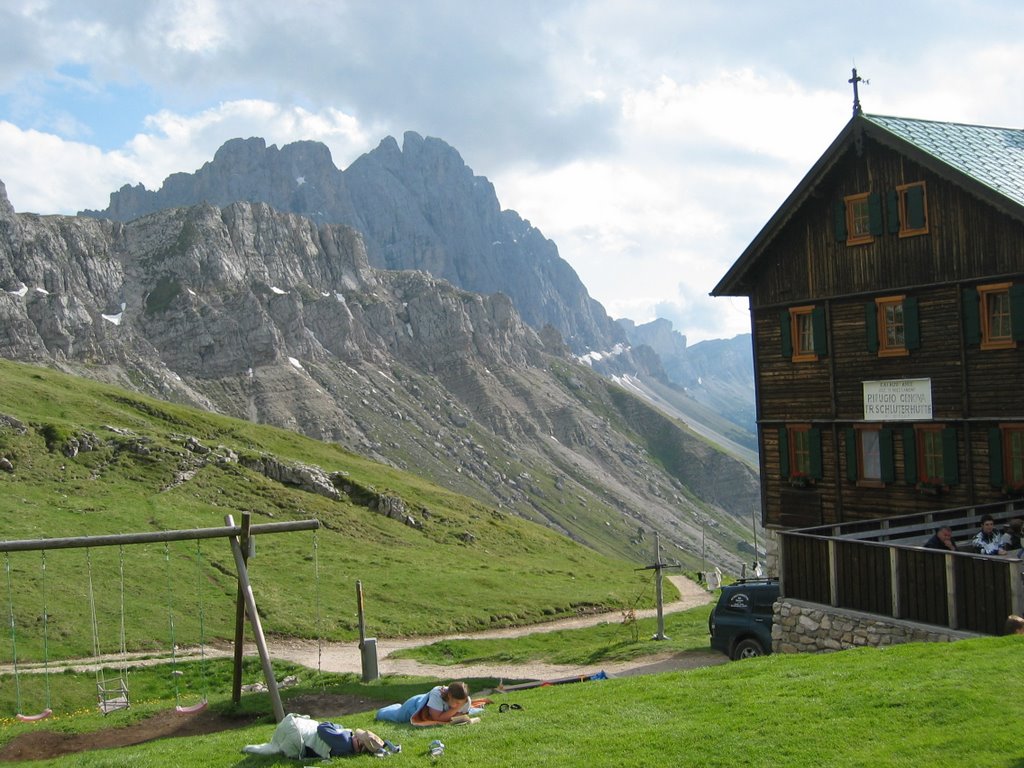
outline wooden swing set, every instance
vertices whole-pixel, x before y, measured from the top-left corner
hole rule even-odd
[[[232,701],[237,705],[241,698],[243,650],[245,617],[248,617],[260,658],[276,721],[280,723],[285,714],[248,574],[247,562],[257,535],[318,529],[320,523],[316,519],[252,525],[250,512],[242,512],[242,525],[236,525],[231,515],[225,515],[225,527],[191,529],[80,537],[0,541],[7,578],[8,606],[18,719],[24,721],[42,720],[52,714],[50,703],[46,592],[46,551],[56,549],[85,548],[88,574],[88,597],[94,656],[97,660],[97,706],[104,715],[131,706],[127,683],[127,651],[125,638],[124,583],[124,549],[126,545],[163,542],[169,569],[170,563],[167,546],[169,542],[195,540],[197,545],[197,570],[201,570],[199,541],[203,539],[228,538],[237,570],[237,587],[233,664]],[[46,679],[46,707],[36,714],[22,714],[12,581],[9,553],[17,551],[40,551],[42,560],[43,608],[42,621],[44,668]],[[100,647],[90,548],[119,546],[120,620],[120,674],[112,679],[106,677],[99,662]],[[198,703],[183,705],[175,682],[176,711],[184,714],[198,711],[206,706],[206,692]],[[176,664],[172,591],[168,580],[168,610],[171,635],[172,664]],[[205,645],[202,600],[200,596],[200,644]],[[205,661],[205,646],[201,658]]]

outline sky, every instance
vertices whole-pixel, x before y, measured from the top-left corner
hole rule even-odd
[[[851,68],[858,68],[862,109],[871,114],[1024,128],[1024,4],[1017,0],[861,0],[854,4],[785,0],[207,0],[1,0],[0,5],[0,178],[16,211],[68,214],[107,207],[110,192],[130,183],[157,190],[170,173],[196,171],[229,138],[258,136],[277,146],[304,139],[323,141],[342,170],[389,135],[399,140],[407,130],[442,139],[457,150],[474,173],[492,180],[502,208],[515,210],[550,239],[609,315],[642,323],[665,317],[692,342],[750,332],[746,298],[709,298],[709,292],[851,118]]]

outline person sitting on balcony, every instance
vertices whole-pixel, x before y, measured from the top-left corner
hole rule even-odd
[[[952,529],[947,526],[942,526],[922,545],[926,548],[953,551],[958,551],[952,540]]]
[[[1022,531],[1024,531],[1024,519],[1018,518],[1012,518],[1003,531],[1000,543],[1001,547],[1008,552],[1016,551],[1022,549]]]
[[[1001,547],[1001,535],[996,533],[994,518],[990,515],[985,515],[981,521],[981,529],[972,540],[971,544],[979,554],[990,555],[1005,555],[1006,551]]]

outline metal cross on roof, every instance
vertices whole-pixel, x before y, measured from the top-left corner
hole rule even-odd
[[[863,79],[857,74],[857,70],[854,66],[852,69],[852,77],[847,81],[853,85],[854,100],[853,101],[853,115],[855,116],[861,114],[862,110],[859,98],[858,83],[863,82],[868,85],[869,81]]]

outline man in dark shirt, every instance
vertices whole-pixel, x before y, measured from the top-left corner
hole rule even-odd
[[[927,540],[923,546],[927,548],[953,551],[957,551],[952,539],[952,531],[950,527],[944,526],[939,529]]]

